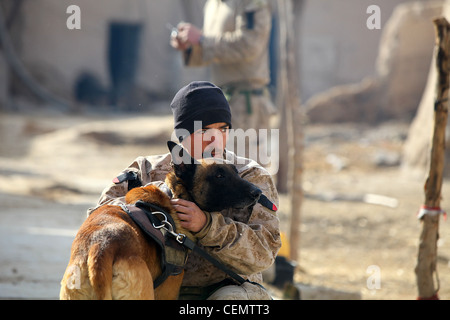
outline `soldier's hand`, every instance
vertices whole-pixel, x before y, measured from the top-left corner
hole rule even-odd
[[[198,232],[203,229],[206,224],[207,220],[205,213],[193,202],[181,199],[172,199],[171,202],[172,205],[175,209],[181,222],[181,226],[190,231],[194,232]]]
[[[189,23],[181,23],[177,26],[178,30],[178,37],[182,43],[189,45],[198,45],[203,34],[201,30],[195,26]]]
[[[177,34],[171,34],[170,43],[171,46],[176,49],[180,51],[182,51],[186,50],[189,46],[189,44],[180,40],[179,33]]]

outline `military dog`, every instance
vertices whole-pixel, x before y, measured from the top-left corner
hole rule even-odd
[[[183,279],[183,272],[178,275],[171,275],[159,286],[155,289],[153,283],[161,273],[161,256],[156,243],[149,240],[121,206],[105,205],[93,211],[80,228],[72,244],[70,261],[61,282],[60,299],[176,299]],[[229,208],[248,208],[239,216],[234,218],[238,220],[248,220],[252,207],[262,193],[257,187],[240,177],[234,165],[210,159],[196,161],[188,156],[188,162],[182,154],[183,148],[172,142],[168,142],[174,170],[166,176],[165,183],[170,189],[174,198],[179,198],[195,202],[204,211],[218,211]],[[134,204],[139,200],[156,205],[165,210],[173,218],[177,232],[182,233],[195,241],[195,237],[188,231],[182,228],[177,214],[171,204],[168,195],[152,184],[132,189],[127,193],[125,199],[128,204]]]

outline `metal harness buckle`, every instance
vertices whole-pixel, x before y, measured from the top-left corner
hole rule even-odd
[[[174,232],[174,229],[171,223],[169,222],[165,213],[159,211],[155,211],[151,213],[154,215],[160,215],[164,218],[161,220],[161,224],[157,226],[153,222],[152,224],[154,228],[159,229],[163,229],[175,238],[178,243],[183,244],[186,237],[186,235],[184,234]]]
[[[150,212],[154,215],[160,215],[162,216],[162,220],[160,220],[161,224],[160,225],[156,225],[152,222],[153,227],[156,229],[162,229],[168,233],[173,236],[178,243],[183,244],[187,235],[180,233],[175,233],[174,228],[170,222],[169,222],[165,213],[160,211],[153,211],[155,212]],[[130,212],[126,205],[122,204],[118,204],[123,210],[129,214],[130,214]]]

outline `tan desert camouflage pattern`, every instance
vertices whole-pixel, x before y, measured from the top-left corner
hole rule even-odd
[[[233,285],[225,286],[219,289],[209,296],[206,300],[271,300],[272,298],[265,289],[259,286],[248,282],[246,282],[239,286]]]
[[[257,130],[270,128],[270,117],[277,111],[273,104],[268,90],[264,89],[270,83],[270,75],[268,57],[268,45],[271,29],[271,10],[269,1],[265,0],[208,0],[205,5],[203,32],[204,37],[199,45],[195,45],[184,53],[185,62],[186,66],[210,66],[212,82],[221,87],[226,94],[232,111],[232,125],[235,129],[240,128],[244,130],[251,129]],[[253,89],[264,90],[264,93],[247,97],[242,93]],[[253,12],[253,26],[248,29],[247,14]],[[249,112],[247,98],[250,99],[251,111]]]
[[[281,244],[278,218],[274,212],[257,203],[247,223],[236,222],[229,218],[230,212],[211,212],[209,222],[201,231],[196,234],[198,240],[197,244],[202,247],[213,256],[239,274],[244,278],[257,282],[262,283],[261,271],[267,269],[274,261]],[[266,170],[253,161],[238,157],[227,150],[226,155],[228,160],[235,163],[241,177],[257,185],[266,196],[278,207],[278,195],[272,179]],[[191,253],[186,264],[183,286],[207,286],[221,281],[227,277],[225,273],[215,267],[198,255]],[[164,181],[166,174],[172,170],[170,153],[164,155],[143,157],[139,157],[123,172],[131,170],[137,172],[143,185],[150,183],[160,184]],[[124,196],[128,189],[128,183],[125,181],[118,184],[113,183],[103,191],[97,207],[106,204],[118,204],[124,202]],[[96,209],[90,208],[88,214]]]
[[[271,27],[271,13],[268,1],[262,0],[230,0],[226,1],[214,0],[208,0],[205,5],[203,32],[203,37],[201,44],[192,46],[191,50],[185,52],[185,63],[189,66],[211,65],[212,82],[219,86],[235,85],[241,83],[240,88],[250,89],[261,88],[267,85],[270,80],[270,76],[268,64],[268,52],[267,48]],[[247,13],[253,12],[253,26],[248,29]]]

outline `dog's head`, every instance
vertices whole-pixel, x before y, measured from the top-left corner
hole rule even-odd
[[[219,211],[230,208],[246,208],[255,204],[258,200],[261,194],[261,190],[251,183],[240,177],[236,168],[233,164],[228,163],[224,160],[214,158],[195,160],[179,145],[169,141],[168,146],[171,153],[175,176],[177,177],[177,183],[181,184],[192,199],[201,209],[210,212],[215,211]]]

